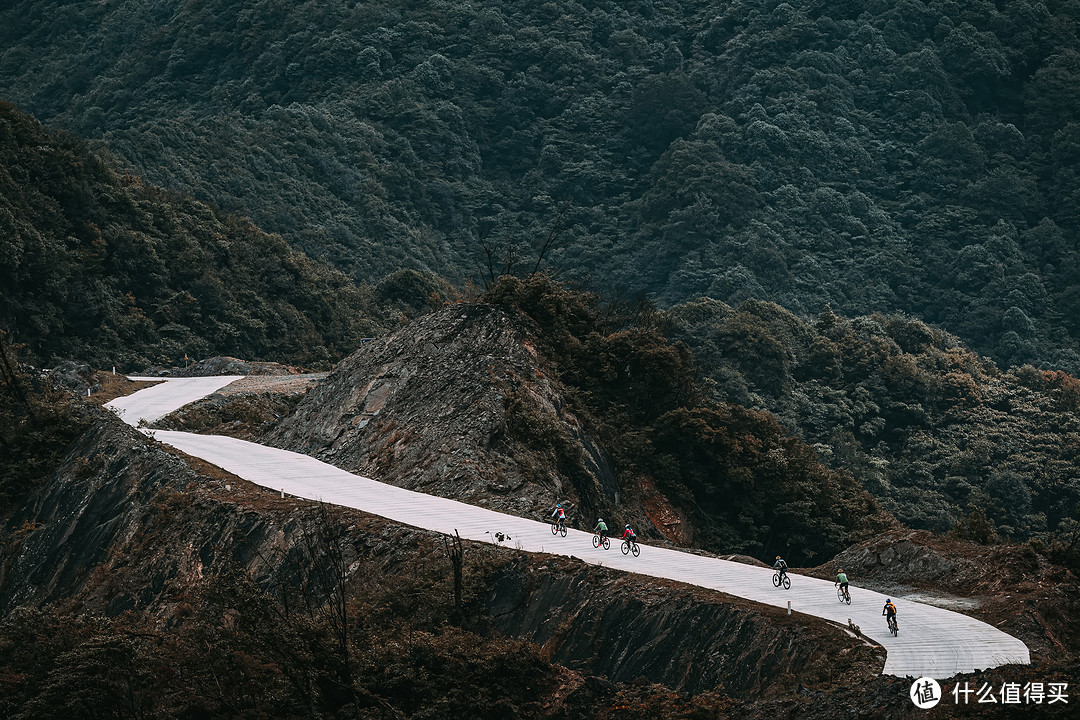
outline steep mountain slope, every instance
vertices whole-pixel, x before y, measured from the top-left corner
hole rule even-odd
[[[566,560],[528,559],[505,547],[466,544],[461,604],[455,606],[451,565],[437,537],[356,513],[336,514],[256,489],[219,471],[173,454],[88,403],[103,400],[67,396],[79,426],[45,441],[43,484],[28,487],[0,525],[0,678],[0,713],[15,718],[104,713],[184,718],[242,714],[249,717],[457,717],[463,714],[531,718],[702,718],[730,712],[753,720],[782,717],[914,716],[904,680],[876,677],[881,657],[873,646],[832,629],[709,593],[617,574]],[[882,584],[941,578],[924,570],[951,572],[962,582],[956,591],[989,595],[998,614],[1014,608],[1017,590],[1025,606],[1010,625],[1033,647],[1039,666],[973,675],[971,682],[1077,682],[1075,627],[1070,612],[1076,577],[1031,555],[1033,547],[990,550],[894,535],[849,550],[841,559],[861,576]],[[506,354],[528,369],[533,355],[520,340],[539,329],[529,321],[493,306],[453,306],[415,323],[418,342],[409,343],[405,327],[376,350],[420,382],[393,387],[397,396],[438,381],[429,368],[483,366],[506,373]],[[2,377],[3,420],[33,385],[23,377],[19,389]],[[387,398],[376,419],[397,408],[419,428],[427,419],[409,415],[408,397]],[[326,383],[353,395],[365,386],[337,376]],[[24,417],[30,425],[50,422],[38,404]],[[360,368],[367,344],[342,367]],[[454,414],[443,413],[437,423],[456,430]],[[475,441],[476,436],[443,450],[448,456]]]
[[[666,304],[706,294],[720,300],[771,299],[799,313],[817,313],[827,302],[847,315],[903,311],[942,325],[1003,365],[1028,362],[1079,372],[1080,294],[1077,253],[1080,138],[1079,6],[1067,0],[1007,0],[971,3],[912,0],[890,4],[819,0],[794,5],[771,0],[548,3],[278,2],[20,1],[0,8],[0,95],[51,122],[103,141],[126,165],[152,181],[248,216],[316,257],[328,258],[358,279],[372,280],[401,267],[425,268],[458,280],[473,274],[487,247],[500,268],[512,254],[527,271],[545,238],[558,238],[548,258],[570,276],[602,278],[605,285],[653,293]]]
[[[181,364],[186,353],[194,358],[227,353],[299,363],[325,363],[352,350],[361,338],[378,330],[381,320],[372,291],[356,286],[344,275],[291,249],[281,238],[263,233],[248,222],[224,215],[202,204],[143,184],[138,178],[118,175],[74,137],[47,132],[39,123],[5,103],[0,103],[0,310],[0,326],[10,331],[10,341],[25,344],[29,360],[50,365],[69,357],[102,366],[140,369],[154,363]]]

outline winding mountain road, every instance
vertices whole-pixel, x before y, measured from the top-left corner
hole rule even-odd
[[[1029,664],[1029,651],[1023,642],[979,620],[949,610],[896,598],[900,631],[896,638],[888,632],[881,610],[886,596],[852,585],[852,605],[839,604],[833,582],[792,574],[790,591],[772,587],[773,570],[642,544],[640,558],[622,554],[614,538],[610,550],[592,548],[590,534],[572,529],[565,538],[553,536],[547,524],[393,486],[352,474],[307,456],[228,437],[139,428],[150,436],[258,485],[299,497],[350,507],[413,526],[451,535],[456,530],[465,539],[494,542],[497,531],[510,537],[504,544],[524,551],[576,556],[589,563],[708,588],[758,602],[800,612],[847,626],[849,619],[859,626],[864,635],[883,646],[888,652],[883,674],[942,679],[961,673],[1008,664]],[[149,423],[234,381],[236,377],[175,378],[106,404],[130,424]],[[131,378],[141,380],[162,380],[158,378]]]

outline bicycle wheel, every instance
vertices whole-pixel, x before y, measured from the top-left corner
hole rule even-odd
[[[610,539],[606,537],[605,537],[603,541],[603,545],[605,550],[611,549],[610,548]]]
[[[627,555],[630,551],[630,545],[629,541],[623,541],[621,548],[622,554]]]
[[[566,523],[560,523],[559,530],[560,533],[562,537],[566,537],[567,535],[567,528],[565,524]]]
[[[553,521],[551,524],[551,531],[553,535],[556,535],[559,531],[559,527],[557,522]]]
[[[839,602],[844,603],[845,601],[845,597],[844,592],[842,587],[837,587],[837,593]]]
[[[600,540],[598,535],[594,534],[592,538],[592,544],[594,548],[598,548],[600,544]]]
[[[785,574],[783,578],[783,586],[785,590],[789,590],[791,586],[791,582],[789,577]]]
[[[778,573],[774,573],[772,580],[774,587],[779,587],[781,580],[780,582],[780,577]]]
[[[638,557],[640,553],[640,551],[639,547],[635,542],[632,547],[631,551],[634,557]]]

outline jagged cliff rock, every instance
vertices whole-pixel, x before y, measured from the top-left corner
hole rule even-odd
[[[580,510],[571,521],[581,528],[597,513],[620,503],[620,487],[610,456],[589,433],[584,422],[567,408],[562,389],[544,373],[525,318],[488,305],[461,303],[423,317],[390,335],[367,343],[345,360],[265,439],[272,445],[311,455],[341,468],[400,486],[534,518],[548,514],[556,501],[568,500]]]
[[[78,597],[88,609],[113,615],[125,610],[154,608],[160,613],[168,595],[166,585],[193,585],[201,576],[201,567],[210,560],[207,549],[238,544],[249,546],[257,535],[252,517],[206,506],[197,534],[187,527],[182,533],[172,524],[177,510],[204,502],[206,497],[187,488],[208,482],[187,461],[118,420],[113,414],[100,409],[96,424],[74,444],[49,484],[8,517],[3,563],[0,567],[0,617],[20,605],[39,605]],[[121,571],[136,564],[138,572]]]

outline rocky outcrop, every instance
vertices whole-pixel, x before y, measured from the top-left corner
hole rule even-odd
[[[225,375],[264,376],[294,375],[304,372],[299,367],[270,362],[247,361],[228,356],[216,356],[208,359],[201,360],[183,368],[177,367],[168,368],[159,366],[145,369],[142,374],[146,376],[169,377],[201,377]]]
[[[70,449],[67,458],[46,487],[8,517],[3,559],[0,565],[0,617],[18,605],[37,605],[81,596],[89,600],[95,596],[94,586],[112,586],[104,581],[107,568],[122,568],[135,560],[130,554],[150,533],[159,546],[161,565],[122,592],[115,588],[98,598],[97,610],[113,614],[136,607],[146,608],[159,602],[166,580],[198,573],[198,547],[192,546],[189,553],[179,552],[168,536],[168,501],[193,503],[195,498],[182,496],[185,486],[202,480],[181,457],[171,454],[106,411],[101,411],[96,424]],[[218,543],[234,539],[226,528],[232,527],[238,537],[249,537],[251,530],[241,518],[215,523],[208,520],[206,528]]]
[[[545,655],[568,667],[623,682],[641,678],[694,694],[720,687],[733,696],[757,695],[779,682],[813,683],[835,672],[874,678],[884,664],[884,651],[814,621],[784,614],[781,610],[751,604],[738,599],[667,583],[644,580],[571,561],[553,560],[540,562],[524,558],[507,566],[493,579],[486,604],[494,630],[538,643]]]
[[[95,376],[95,372],[86,364],[73,361],[65,361],[58,364],[51,370],[47,372],[47,376],[55,387],[62,387],[79,396],[86,395],[88,390],[95,393],[99,391],[100,385]]]
[[[404,487],[534,518],[550,511],[555,502],[568,500],[580,510],[578,517],[614,507],[620,500],[620,488],[611,458],[564,401],[561,388],[544,373],[525,319],[492,306],[462,304],[449,307],[416,320],[392,335],[369,342],[344,361],[264,440],[270,444],[313,456],[344,469]]]

